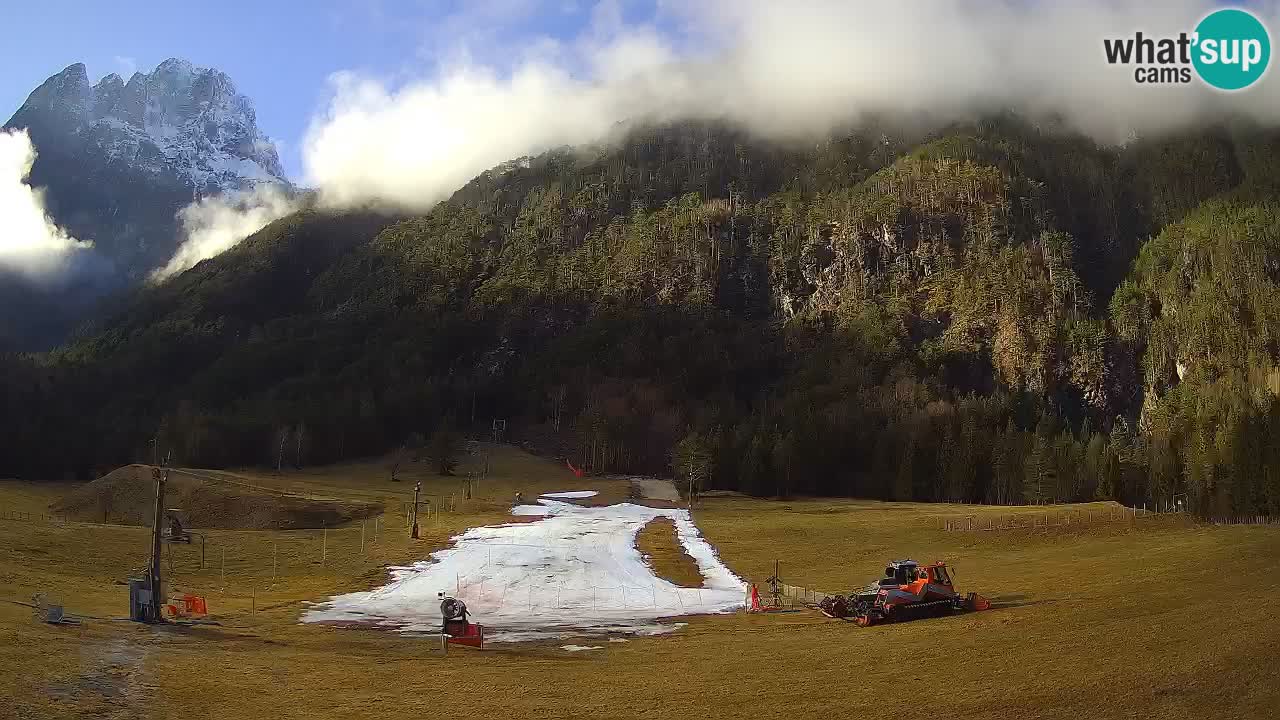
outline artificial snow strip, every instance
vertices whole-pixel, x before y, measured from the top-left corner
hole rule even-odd
[[[573,491],[546,493],[541,494],[539,497],[543,498],[560,499],[583,499],[593,497],[598,495],[598,491],[590,490],[588,491]]]
[[[408,633],[436,633],[441,623],[438,593],[443,592],[466,601],[472,621],[485,625],[488,642],[512,642],[614,634],[654,635],[670,632],[682,624],[662,623],[661,619],[684,615],[732,612],[744,606],[745,584],[722,563],[713,549],[699,533],[687,510],[653,508],[626,503],[602,507],[585,507],[543,498],[537,506],[517,506],[512,514],[530,517],[545,509],[546,516],[536,520],[473,528],[454,538],[454,547],[433,553],[432,559],[406,567],[391,567],[392,582],[375,590],[341,595],[314,605],[302,615],[302,622],[370,625]],[[679,542],[697,564],[704,580],[701,588],[681,588],[655,575],[635,547],[637,532],[649,522],[662,516],[674,522]]]

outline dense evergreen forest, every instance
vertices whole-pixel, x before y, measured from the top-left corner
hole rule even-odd
[[[0,357],[0,474],[39,478],[86,477],[162,450],[189,466],[328,463],[415,445],[443,430],[487,435],[495,417],[509,421],[509,436],[598,471],[663,473],[760,495],[825,494],[908,500],[1021,503],[1115,498],[1130,504],[1184,502],[1201,513],[1280,513],[1280,134],[1235,125],[1110,147],[1009,116],[921,135],[866,128],[805,145],[770,143],[709,123],[634,129],[609,146],[563,149],[495,167],[425,214],[400,217],[303,211],[270,225],[231,251],[136,297],[57,352]]]

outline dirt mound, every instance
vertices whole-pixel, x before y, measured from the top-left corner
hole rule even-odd
[[[227,529],[291,529],[327,527],[380,514],[384,510],[380,504],[312,498],[234,482],[196,472],[173,469],[170,473],[165,502],[166,508],[181,508],[188,527]],[[115,523],[130,525],[150,525],[154,508],[154,484],[151,465],[130,465],[118,469],[72,492],[51,506],[52,512],[82,521]]]

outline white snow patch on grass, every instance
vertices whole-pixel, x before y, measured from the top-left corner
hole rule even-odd
[[[473,528],[454,538],[455,545],[409,567],[391,567],[392,582],[372,591],[344,594],[314,605],[301,616],[304,623],[363,623],[407,633],[438,633],[441,620],[437,593],[444,592],[466,601],[472,621],[486,625],[486,638],[496,643],[614,634],[655,635],[673,631],[683,624],[660,621],[682,615],[734,612],[744,605],[746,585],[724,565],[694,525],[687,510],[651,508],[627,503],[601,507],[584,507],[554,500],[540,500],[541,506],[519,506],[515,510],[546,508],[546,517],[532,521]],[[635,547],[636,535],[645,524],[661,516],[674,521],[680,543],[697,564],[705,582],[700,588],[681,588],[655,575]]]
[[[561,649],[571,652],[577,652],[603,649],[603,646],[585,646],[569,644],[567,645],[561,646]]]
[[[598,495],[598,491],[590,490],[585,491],[573,491],[546,493],[541,494],[539,497],[557,499],[583,499],[593,497]]]

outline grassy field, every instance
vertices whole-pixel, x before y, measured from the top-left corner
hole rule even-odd
[[[703,579],[696,562],[685,550],[679,542],[674,522],[666,518],[658,518],[646,524],[637,535],[636,546],[656,575],[680,587],[696,588],[702,585]]]
[[[877,578],[887,558],[945,559],[953,566],[961,590],[978,590],[996,601],[997,609],[984,613],[863,629],[812,613],[695,617],[677,634],[613,644],[592,653],[567,653],[552,645],[493,646],[482,653],[461,649],[442,657],[430,642],[372,630],[297,625],[301,603],[382,583],[386,565],[420,559],[468,526],[505,521],[514,492],[597,489],[602,503],[625,498],[628,483],[575,478],[561,467],[508,448],[490,448],[490,474],[465,501],[458,478],[438,478],[421,466],[402,470],[400,483],[390,483],[384,463],[367,463],[288,473],[233,473],[244,482],[310,496],[383,503],[388,512],[376,523],[357,523],[328,531],[206,531],[204,568],[200,568],[199,543],[178,547],[172,563],[176,587],[206,594],[220,627],[150,627],[110,620],[126,613],[126,578],[146,561],[146,531],[136,528],[0,520],[0,669],[0,717],[388,717],[428,714],[433,717],[820,717],[890,711],[899,717],[1054,718],[1275,717],[1280,711],[1280,625],[1272,610],[1280,585],[1280,532],[1268,527],[1189,527],[1142,521],[1043,531],[943,532],[942,517],[1041,511],[816,500],[781,502],[736,498],[706,499],[694,514],[699,526],[735,572],[762,583],[778,559],[784,581],[836,592]],[[0,481],[0,509],[39,512],[68,489]],[[401,509],[417,479],[438,504],[453,494],[456,510],[422,515],[422,540],[410,542]],[[22,603],[38,592],[94,618],[77,628],[37,624]],[[683,571],[668,529],[654,525],[643,545],[664,575]]]

